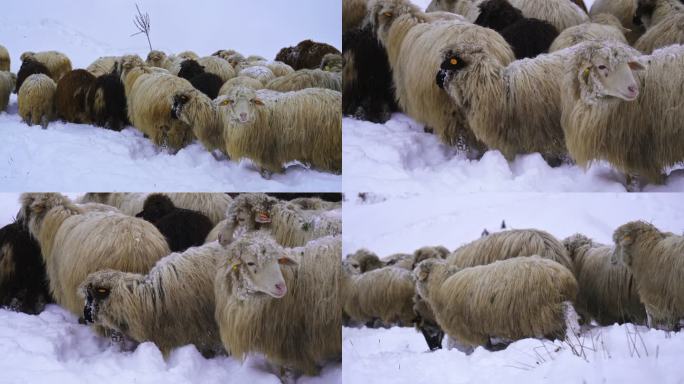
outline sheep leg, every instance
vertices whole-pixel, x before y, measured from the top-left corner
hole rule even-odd
[[[42,128],[43,129],[47,129],[49,121],[48,117],[46,116],[42,116],[41,121],[40,119],[40,124]]]
[[[450,336],[447,336],[447,348],[448,350],[455,349],[466,354],[467,355],[469,355],[473,353],[475,348],[472,346],[467,346],[463,344],[460,343],[456,340]]]
[[[641,191],[643,187],[643,183],[641,179],[638,175],[632,174],[626,174],[626,190],[629,192],[639,192]]]
[[[28,126],[32,126],[33,125],[32,121],[33,121],[31,114],[29,114],[24,121],[25,121],[25,122]]]
[[[270,180],[272,177],[273,172],[267,169],[262,167],[259,172],[260,172],[261,177],[267,180]]]
[[[564,318],[566,327],[566,338],[570,339],[570,335],[575,335],[577,338],[580,334],[581,328],[578,319],[579,317],[572,304],[569,300],[562,303],[563,307]]]

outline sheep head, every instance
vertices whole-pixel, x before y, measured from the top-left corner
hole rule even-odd
[[[150,66],[159,67],[164,67],[164,63],[165,63],[167,59],[167,55],[164,52],[156,50],[152,50],[148,55],[146,59],[146,64]]]
[[[245,60],[244,56],[241,54],[236,52],[230,55],[229,55],[225,58],[234,69],[237,65]]]
[[[368,9],[367,18],[363,24],[370,24],[374,34],[383,45],[386,43],[390,28],[395,20],[401,16],[406,14],[415,15],[423,15],[422,11],[416,6],[409,1],[405,0],[373,0],[368,3]]]
[[[464,93],[465,81],[469,73],[470,69],[479,63],[494,59],[487,53],[483,44],[476,42],[464,41],[445,49],[442,53],[442,61],[438,72],[435,79],[437,86],[443,89],[453,97],[458,103],[463,103],[466,96]]]
[[[432,258],[432,259],[425,260],[417,264],[413,271],[412,276],[415,282],[416,288],[416,293],[421,297],[429,301],[429,292],[439,286],[447,278],[453,274],[461,270],[462,268],[448,265],[445,260]]]
[[[62,208],[68,214],[75,214],[82,213],[82,210],[74,205],[68,198],[58,193],[25,193],[20,196],[21,207],[17,217],[17,222],[26,227],[37,240],[43,222],[49,211],[55,208]]]
[[[177,54],[176,57],[186,60],[189,59],[197,60],[200,58],[199,57],[195,52],[191,51],[184,51]]]
[[[577,254],[577,250],[582,247],[591,247],[592,243],[592,240],[585,236],[581,234],[577,233],[563,240],[563,244],[566,249],[571,260],[575,261]]]
[[[26,60],[34,57],[35,56],[35,52],[31,51],[27,51],[23,53],[22,53],[20,57],[20,59],[22,62]]]
[[[141,320],[122,317],[123,313],[117,309],[132,305],[137,301],[129,299],[136,287],[143,282],[144,277],[136,274],[107,269],[92,273],[81,283],[78,289],[78,293],[84,300],[83,316],[86,323],[95,323],[124,333],[129,330],[129,322]]]
[[[432,0],[426,9],[426,12],[434,12],[438,11],[453,12],[455,5],[459,0]]]
[[[265,294],[277,299],[286,295],[287,287],[281,271],[281,265],[297,265],[296,261],[289,257],[286,250],[277,244],[274,240],[267,236],[244,236],[228,246],[228,258],[226,267],[233,282],[233,293],[239,298],[243,300],[254,294]]]
[[[253,122],[256,117],[256,109],[265,106],[264,102],[259,98],[254,90],[250,88],[242,86],[235,86],[226,95],[220,96],[214,101],[219,110],[228,121],[237,124],[247,124]]]
[[[348,255],[344,261],[343,264],[349,273],[354,274],[360,274],[365,272],[383,267],[384,264],[375,253],[374,253],[364,248],[359,250],[352,254]]]
[[[231,49],[229,50],[219,50],[213,53],[212,56],[216,56],[221,58],[225,60],[228,60],[229,57],[233,55],[239,53],[236,51]]]
[[[613,238],[616,247],[610,261],[614,264],[620,262],[629,267],[633,264],[634,249],[637,244],[642,244],[649,241],[662,239],[663,235],[656,227],[643,221],[633,221],[618,227],[613,234]]]
[[[434,247],[430,246],[426,246],[418,249],[413,253],[414,259],[414,267],[419,263],[425,260],[430,259],[444,259],[449,253],[448,249],[442,246],[438,246]]]
[[[325,71],[332,72],[342,72],[344,65],[344,58],[339,54],[328,53],[323,57],[320,65],[320,69]]]
[[[155,193],[148,196],[144,201],[143,210],[135,216],[141,218],[153,223],[157,221],[174,210],[176,207],[168,196],[159,193]]]

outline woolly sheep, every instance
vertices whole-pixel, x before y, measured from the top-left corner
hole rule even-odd
[[[444,259],[451,253],[446,247],[442,246],[426,246],[415,250],[413,254],[414,258],[414,264],[411,269],[415,268],[415,265],[425,260],[435,258],[440,259]]]
[[[341,209],[318,209],[315,206],[307,207],[290,202],[280,202],[282,203],[273,205],[271,211],[273,236],[277,242],[284,246],[292,247],[301,246],[314,239],[331,235],[340,235],[342,231]]]
[[[411,270],[413,269],[415,258],[414,254],[402,253],[398,253],[386,256],[381,259],[382,263],[386,266],[392,266],[404,269]]]
[[[613,237],[616,247],[613,261],[623,263],[632,273],[640,299],[645,306],[649,327],[671,330],[679,328],[679,322],[684,316],[684,265],[682,256],[684,252],[684,240],[682,236],[661,232],[654,225],[641,221],[635,221],[623,225],[615,230]]]
[[[258,80],[248,76],[236,76],[236,77],[225,82],[220,89],[218,95],[226,95],[232,88],[240,86],[251,88],[255,90],[263,89],[264,87],[263,83]]]
[[[9,53],[6,47],[0,45],[0,71],[10,71],[10,67],[11,61]]]
[[[223,115],[224,133],[226,152],[231,159],[249,158],[257,164],[263,177],[283,172],[286,163],[297,160],[314,168],[337,173],[341,172],[341,93],[326,89],[315,88],[275,95],[266,91],[257,91],[244,87],[234,87],[225,95],[219,96],[214,102]]]
[[[212,56],[216,56],[221,58],[227,61],[228,58],[233,55],[238,53],[238,52],[232,49],[224,50],[225,49],[220,49],[212,54]]]
[[[631,273],[626,266],[612,263],[614,247],[596,243],[582,234],[576,234],[562,241],[573,261],[579,290],[575,307],[587,324],[593,319],[600,325],[609,325],[627,322],[641,324],[645,322],[646,315],[644,307],[640,302],[638,293]]]
[[[275,75],[273,73],[268,67],[264,66],[251,66],[246,68],[239,71],[237,76],[244,76],[251,77],[255,79],[260,81],[263,85],[267,84],[274,79],[275,79]]]
[[[394,97],[392,74],[386,52],[373,33],[372,28],[368,25],[362,28],[345,31],[342,38],[343,53],[345,60],[343,71],[343,114],[359,119],[379,123],[385,123],[391,117],[391,113],[398,111],[398,107]]]
[[[9,103],[9,99],[12,92],[15,88],[17,78],[14,74],[7,71],[0,71],[0,111],[5,111]]]
[[[196,61],[202,66],[203,66],[206,72],[214,74],[220,77],[223,82],[224,82],[236,76],[235,71],[232,66],[225,61],[225,60],[215,56],[207,56],[199,59]]]
[[[670,15],[684,11],[684,4],[679,0],[638,0],[638,4],[634,18],[634,22],[642,24],[647,30],[656,25]]]
[[[610,14],[617,18],[622,26],[625,30],[625,36],[630,43],[634,43],[644,32],[644,29],[642,25],[636,25],[634,21],[637,9],[638,0],[595,0],[591,7],[589,14],[593,21],[598,15],[605,14]]]
[[[44,74],[35,74],[28,77],[20,89],[18,96],[19,114],[28,125],[40,124],[43,129],[47,128],[49,121],[53,120],[55,113],[55,100],[56,84],[50,77]]]
[[[72,70],[72,64],[68,57],[64,54],[57,51],[33,52],[28,52],[24,52],[21,56],[21,60],[24,61],[28,59],[32,59],[42,63],[48,68],[51,78],[57,83],[61,78]]]
[[[319,69],[326,71],[333,72],[342,72],[344,64],[344,60],[342,54],[335,54],[331,53],[325,55],[322,59]]]
[[[154,224],[157,228],[166,238],[172,252],[184,252],[188,247],[202,245],[208,234],[212,228],[212,223],[206,216],[196,211],[179,208],[176,207],[168,196],[161,194],[151,194],[146,199],[142,210],[136,216]]]
[[[624,35],[620,23],[614,16],[606,14],[600,14],[590,22],[580,24],[566,29],[554,40],[549,49],[549,52],[555,52],[578,44],[587,41],[612,40],[627,44],[627,40]]]
[[[684,160],[684,136],[680,122],[684,119],[684,112],[676,95],[682,87],[683,81],[681,76],[676,76],[684,64],[684,50],[681,45],[655,51],[651,56],[639,57],[639,52],[626,45],[610,42],[590,43],[574,49],[575,53],[566,63],[562,89],[562,124],[569,153],[580,166],[587,166],[591,161],[606,160],[629,176],[636,175],[641,176],[652,182],[662,182],[664,168]],[[644,70],[643,63],[648,63]]]
[[[75,205],[65,197],[56,193],[26,193],[21,195],[21,209],[17,220],[27,227],[34,238],[38,240],[49,279],[50,290],[56,302],[78,316],[83,313],[83,300],[78,293],[78,286],[90,273],[108,268],[131,272],[147,273],[157,260],[170,253],[167,243],[162,234],[151,224],[143,220],[112,212],[87,212],[82,208]]]
[[[37,242],[25,228],[16,221],[0,229],[0,306],[14,310],[31,314],[41,313],[46,304],[52,301],[49,292],[45,269],[41,255],[41,251]]]
[[[234,358],[243,359],[249,353],[262,353],[270,363],[283,367],[290,373],[300,372],[309,375],[317,374],[321,364],[328,360],[341,360],[341,326],[340,278],[341,237],[329,237],[312,242],[304,247],[284,250],[271,239],[248,236],[244,236],[228,246],[228,256],[221,264],[215,278],[216,315],[224,347]]]
[[[230,204],[225,212],[226,219],[226,223],[217,236],[219,242],[225,246],[247,233],[260,230],[270,232],[272,225],[272,221],[273,207],[279,204],[279,200],[263,193],[245,193],[237,196]]]
[[[562,128],[560,123],[561,113],[560,89],[563,75],[563,58],[571,54],[570,50],[541,55],[532,59],[518,60],[506,66],[497,61],[480,42],[464,41],[446,47],[442,55],[441,69],[436,82],[446,91],[457,108],[464,111],[469,125],[478,139],[483,141],[490,148],[500,150],[509,161],[514,160],[516,155],[535,152],[539,152],[552,165],[559,165],[567,155]]]
[[[225,151],[225,145],[223,133],[223,123],[222,118],[212,100],[206,95],[197,89],[187,90],[183,89],[173,93],[171,97],[172,101],[171,116],[191,128],[194,137],[197,137],[206,149],[211,152],[216,150],[221,151]]]
[[[165,52],[157,50],[153,50],[148,53],[146,58],[145,63],[150,66],[162,68],[169,70],[171,62]]]
[[[469,352],[476,346],[491,345],[491,338],[499,338],[507,340],[516,340],[528,337],[544,337],[565,338],[566,331],[574,331],[580,328],[569,317],[574,312],[571,302],[575,300],[578,288],[572,271],[551,260],[533,256],[498,261],[491,264],[461,269],[448,265],[445,261],[434,259],[427,260],[419,264],[414,271],[417,293],[428,302],[433,310],[438,323],[455,342]]]
[[[283,62],[289,65],[295,70],[306,69],[313,69],[318,68],[324,55],[331,53],[341,54],[339,53],[341,52],[331,45],[310,40],[305,40],[298,43],[296,46],[283,48],[279,51],[274,60]]]
[[[265,66],[269,68],[273,72],[274,76],[279,77],[285,76],[289,74],[296,72],[292,67],[287,64],[277,61],[265,62]]]
[[[86,68],[86,70],[95,76],[98,77],[115,72],[118,73],[121,71],[121,66],[124,61],[128,61],[140,66],[144,65],[143,60],[137,55],[125,55],[123,56],[105,56],[97,59]]]
[[[16,76],[16,80],[14,83],[14,93],[18,93],[22,85],[26,78],[33,74],[44,74],[49,76],[52,78],[48,69],[45,65],[39,62],[32,59],[28,59],[23,61],[19,71]]]
[[[376,254],[366,249],[358,249],[355,253],[347,255],[345,259],[344,264],[349,266],[351,273],[358,274],[364,273],[384,266],[384,263],[380,260]]]
[[[684,44],[684,12],[676,12],[666,16],[659,22],[651,27],[635,42],[634,47],[638,50],[644,53],[650,54],[656,49],[675,44]]]
[[[119,131],[128,123],[126,98],[124,85],[118,73],[113,72],[97,77],[88,92],[86,103],[90,116],[91,121],[97,126],[105,127],[115,131]]]
[[[92,120],[88,107],[88,92],[97,80],[89,71],[81,69],[77,69],[65,74],[57,83],[55,94],[55,105],[57,116],[64,121],[76,123],[90,123]]]
[[[214,295],[214,278],[218,264],[225,258],[225,249],[216,242],[199,247],[193,247],[181,253],[173,253],[160,260],[150,271],[140,274],[109,270],[103,270],[90,274],[81,284],[79,293],[87,300],[84,311],[86,319],[106,328],[115,330],[138,342],[150,341],[156,344],[164,355],[168,355],[171,349],[192,343],[207,357],[224,351],[219,335],[218,325],[214,317],[215,304]]]
[[[205,73],[204,67],[199,64],[196,60],[189,59],[181,62],[180,65],[180,69],[177,75],[179,77],[189,80],[196,76],[200,74]]]
[[[311,70],[307,69],[303,69],[285,76],[279,77],[272,80],[266,84],[265,88],[280,92],[288,92],[297,91],[308,88],[325,88],[340,91],[342,90],[342,79],[340,73],[330,72],[318,69]]]
[[[342,6],[343,34],[353,29],[361,27],[362,24],[367,12],[367,6],[368,0],[342,0]]]
[[[446,143],[477,156],[484,148],[469,128],[463,112],[452,103],[446,93],[436,85],[434,79],[441,62],[440,55],[446,46],[455,42],[476,41],[486,44],[492,59],[506,65],[513,60],[513,54],[509,46],[497,32],[465,22],[460,19],[448,20],[440,19],[433,21],[436,17],[422,12],[407,0],[374,0],[369,3],[369,20],[379,40],[386,49],[393,74],[396,98],[401,109],[414,119],[432,129]]]

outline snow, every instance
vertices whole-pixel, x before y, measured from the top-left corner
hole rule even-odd
[[[600,327],[584,332],[580,338],[586,357],[575,356],[568,344],[546,340],[526,339],[515,342],[503,351],[491,352],[478,348],[470,357],[456,350],[428,351],[422,335],[412,328],[370,329],[343,328],[343,375],[346,382],[391,383],[540,383],[598,383],[602,382],[641,383],[645,382],[680,383],[684,375],[684,367],[677,362],[684,351],[684,333],[668,333],[629,325]],[[503,219],[509,229],[539,228],[561,239],[577,232],[583,233],[599,242],[610,243],[615,228],[631,220],[646,220],[664,231],[684,232],[684,201],[681,194],[660,193],[644,194],[604,193],[583,193],[561,194],[528,193],[430,194],[417,195],[365,194],[365,200],[353,193],[347,193],[343,208],[343,253],[347,254],[364,247],[382,256],[400,252],[409,252],[426,245],[443,245],[452,250],[465,243],[477,239],[486,227],[490,232],[497,231]],[[579,340],[572,343],[579,350]]]
[[[40,315],[29,315],[0,309],[0,367],[0,383],[115,383],[231,383],[276,384],[281,382],[264,358],[258,355],[249,356],[243,363],[233,357],[221,356],[209,359],[203,357],[194,346],[190,345],[174,349],[165,360],[159,350],[152,342],[141,343],[134,351],[120,351],[106,340],[98,336],[87,326],[78,324],[76,316],[56,305],[48,305]],[[328,363],[317,377],[301,376],[297,383],[321,384],[325,383],[342,384],[341,363]],[[0,227],[10,223],[19,209],[18,194],[0,193]],[[81,193],[67,193],[70,198],[76,198]]]
[[[18,71],[20,64],[19,55],[25,51],[59,50],[67,54],[75,68],[84,68],[100,56],[136,53],[145,58],[149,50],[145,35],[129,36],[136,31],[133,22],[136,2],[151,17],[151,39],[153,48],[173,53],[189,49],[201,55],[209,55],[219,49],[235,49],[246,55],[257,54],[272,60],[280,48],[293,45],[307,38],[328,43],[341,49],[341,0],[301,0],[282,2],[263,0],[237,1],[207,0],[197,4],[178,1],[148,0],[94,1],[84,0],[57,0],[51,1],[27,0],[4,3],[0,21],[0,43],[10,51],[12,72]],[[301,166],[290,166],[284,175],[276,175],[270,180],[263,180],[251,161],[217,160],[197,142],[172,155],[157,148],[132,126],[119,133],[88,125],[54,122],[46,130],[22,124],[17,113],[16,95],[12,95],[7,113],[0,113],[0,137],[4,141],[0,153],[0,174],[4,191],[42,190],[213,191],[229,190],[250,191],[294,191],[331,192],[341,190],[341,176],[306,169]]]

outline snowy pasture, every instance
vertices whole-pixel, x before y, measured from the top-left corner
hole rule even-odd
[[[586,329],[579,339],[571,341],[572,345],[559,341],[526,339],[515,342],[502,351],[491,352],[479,347],[469,356],[458,351],[444,349],[429,353],[423,336],[415,329],[394,327],[389,329],[343,328],[343,375],[345,382],[390,383],[545,383],[682,383],[684,368],[679,362],[684,349],[684,333],[669,333],[631,324]],[[424,245],[443,245],[452,250],[460,245],[479,238],[483,230],[497,231],[503,219],[509,229],[536,228],[546,230],[560,239],[579,232],[601,242],[611,244],[613,229],[631,220],[646,220],[664,231],[684,232],[684,201],[681,194],[646,194],[590,193],[556,194],[526,193],[435,194],[396,196],[368,193],[363,200],[355,194],[347,193],[343,211],[344,236],[343,251],[345,255],[364,247],[383,257],[396,252],[410,252]]]
[[[134,53],[145,58],[149,50],[145,35],[130,36],[137,31],[133,23],[136,2],[151,17],[151,40],[153,48],[171,53],[191,49],[201,56],[209,55],[219,49],[234,49],[246,55],[257,54],[272,60],[280,48],[295,45],[300,41],[308,38],[341,48],[341,0],[302,0],[275,2],[266,0],[234,1],[209,0],[196,3],[156,0],[93,1],[83,0],[70,1],[62,0],[51,1],[30,0],[6,2],[0,17],[0,43],[9,49],[11,57],[11,70],[16,73],[21,65],[19,55],[25,51],[59,50],[69,56],[74,68],[85,68],[98,57]],[[18,115],[16,95],[12,95],[8,111],[0,113],[0,137],[3,142],[0,152],[0,181],[5,191],[48,190],[224,191],[340,191],[341,176],[307,169],[298,165],[291,165],[284,174],[276,175],[270,180],[262,179],[252,161],[217,160],[196,141],[174,155],[158,148],[135,128],[129,127],[118,133],[89,125],[53,122],[47,130],[22,124]]]
[[[95,334],[90,327],[79,324],[76,316],[57,305],[48,305],[44,311],[37,316],[0,309],[0,367],[0,383],[113,383],[233,383],[276,384],[281,382],[272,368],[261,355],[251,355],[243,362],[231,357],[221,356],[208,359],[202,356],[194,346],[190,345],[174,349],[165,360],[156,345],[150,342],[142,343],[134,351],[120,351],[108,341]],[[342,384],[341,363],[331,363],[324,366],[319,377],[301,376],[297,383]],[[19,209],[19,194],[1,193],[0,198],[0,227],[11,222]],[[76,198],[81,193],[67,193],[70,198]]]

